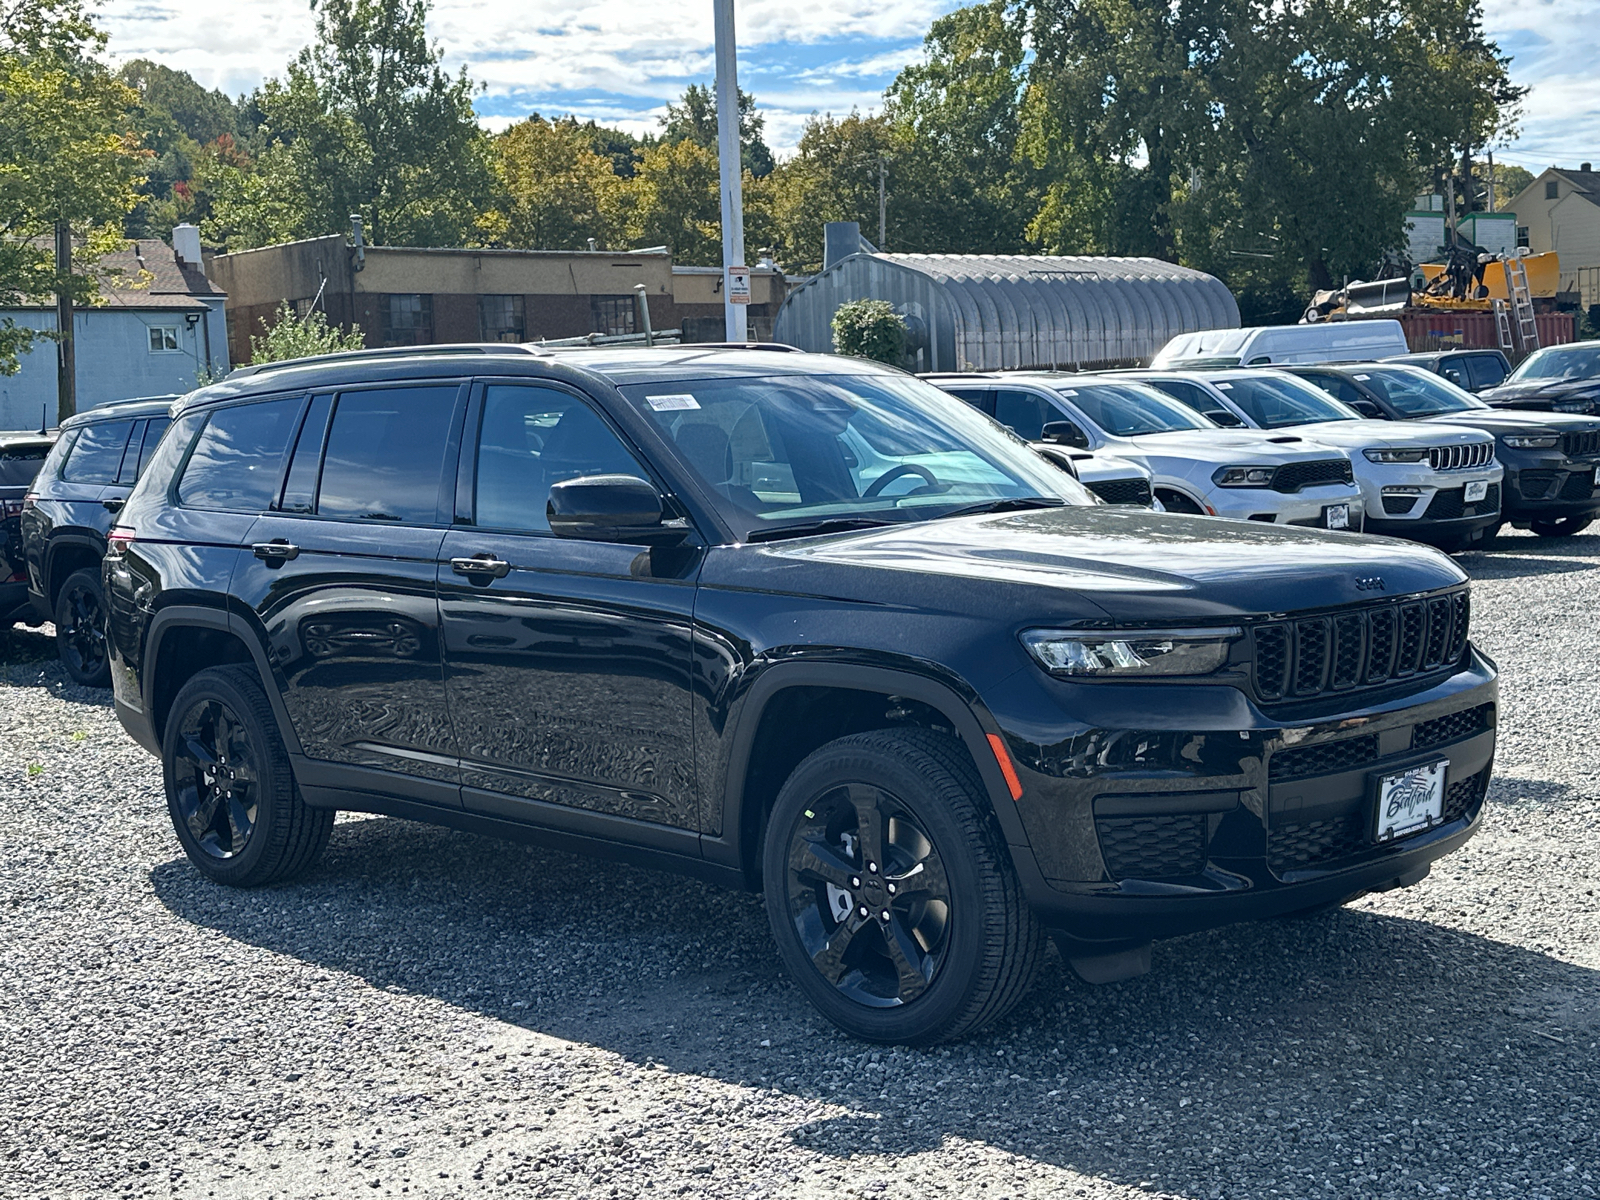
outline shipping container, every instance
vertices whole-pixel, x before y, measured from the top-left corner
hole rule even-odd
[[[1484,349],[1499,349],[1494,313],[1490,312],[1435,313],[1413,310],[1398,315],[1410,349],[1414,352],[1421,352],[1455,348]],[[1539,313],[1536,317],[1540,346],[1570,343],[1577,340],[1576,315],[1569,313]]]

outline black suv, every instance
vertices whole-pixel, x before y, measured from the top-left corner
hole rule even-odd
[[[169,409],[176,396],[168,395],[104,405],[63,420],[60,435],[23,502],[19,525],[27,578],[27,598],[38,621],[54,621],[59,657],[71,677],[80,684],[102,688],[109,683],[109,666],[105,642],[101,563],[107,548],[106,537],[113,520],[170,423]]]
[[[0,631],[20,620],[29,620],[33,615],[28,598],[27,576],[21,538],[20,517],[28,490],[39,472],[55,440],[55,435],[48,432],[32,433],[0,432]]]
[[[1496,436],[1495,454],[1506,470],[1500,521],[1487,529],[1484,540],[1491,540],[1506,522],[1548,538],[1572,536],[1589,526],[1600,509],[1600,485],[1596,479],[1600,461],[1600,417],[1494,408],[1423,369],[1410,364],[1384,362],[1335,366],[1293,366],[1285,369],[1319,386],[1366,417],[1393,420],[1425,420],[1481,429]]]
[[[1513,369],[1505,354],[1497,349],[1463,349],[1420,352],[1389,357],[1380,361],[1416,366],[1439,375],[1462,389],[1476,393],[1502,384]]]
[[[1546,347],[1533,352],[1519,364],[1504,383],[1483,393],[1482,398],[1496,407],[1600,415],[1600,341],[1587,341]]]
[[[565,352],[466,346],[357,354],[283,365],[192,392],[118,520],[105,564],[116,712],[131,735],[161,759],[175,833],[195,866],[223,884],[260,885],[306,869],[326,843],[336,809],[376,812],[609,855],[764,891],[779,954],[809,999],[841,1028],[869,1040],[925,1042],[962,1035],[1005,1012],[1027,989],[1049,932],[1085,977],[1115,979],[1147,967],[1150,938],[1317,907],[1416,882],[1477,830],[1496,743],[1497,672],[1469,643],[1466,577],[1436,551],[1384,540],[1108,507],[959,400],[894,370],[847,358],[693,347]]]

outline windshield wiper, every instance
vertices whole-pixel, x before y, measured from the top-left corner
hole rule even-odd
[[[940,515],[938,519],[954,517],[1058,507],[1066,506],[1067,502],[1059,498],[1043,497],[1020,497],[993,500],[962,507]]]
[[[861,517],[833,518],[805,523],[753,530],[747,536],[746,542],[759,542],[819,535],[831,533],[880,527],[903,522]]]

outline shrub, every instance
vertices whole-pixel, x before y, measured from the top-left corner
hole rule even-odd
[[[280,305],[270,327],[262,317],[263,335],[251,337],[251,360],[253,364],[272,362],[365,348],[364,337],[359,328],[346,332],[329,324],[324,313],[318,310],[311,310],[304,320],[299,319],[286,301]]]
[[[831,326],[835,351],[839,354],[863,358],[896,366],[903,364],[907,334],[906,321],[889,302],[881,300],[857,300],[840,305],[832,319]]]

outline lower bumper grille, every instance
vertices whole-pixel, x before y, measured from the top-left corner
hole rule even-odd
[[[1587,500],[1594,492],[1595,476],[1593,471],[1576,473],[1569,475],[1561,491],[1559,499],[1564,500]]]
[[[1535,500],[1545,499],[1555,485],[1559,472],[1552,470],[1523,470],[1516,475],[1516,488],[1524,498]]]
[[[1484,500],[1468,504],[1464,502],[1464,488],[1443,489],[1436,493],[1424,514],[1424,519],[1437,520],[1451,520],[1494,513],[1500,510],[1500,483],[1489,484]]]
[[[1196,814],[1096,818],[1096,826],[1101,850],[1108,872],[1113,879],[1158,879],[1194,876],[1204,871],[1206,859],[1206,815]]]
[[[1108,504],[1125,504],[1149,507],[1152,502],[1152,491],[1148,481],[1141,479],[1129,479],[1125,480],[1112,480],[1089,483],[1085,485],[1101,499]]]

